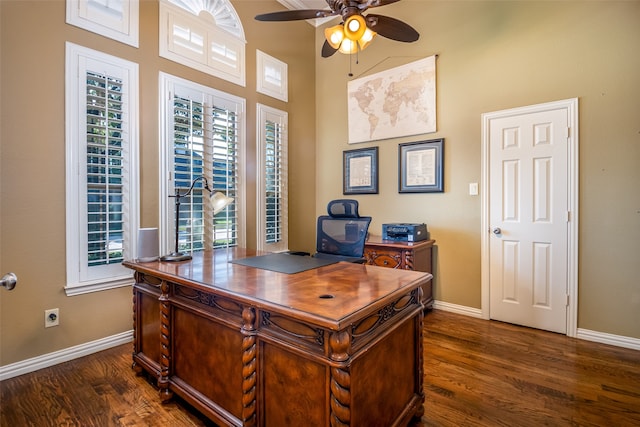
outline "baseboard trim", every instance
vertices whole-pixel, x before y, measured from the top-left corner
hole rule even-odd
[[[49,367],[114,347],[120,345],[133,341],[133,330],[125,332],[75,346],[71,347],[4,366],[0,366],[0,381]]]
[[[436,309],[451,312],[472,317],[478,318],[482,318],[482,313],[481,309],[474,308],[440,301],[434,299],[433,308]]]
[[[580,339],[621,347],[637,350],[640,350],[640,339],[629,337],[610,334],[601,332],[578,328],[576,337]]]
[[[640,350],[640,339],[584,329],[578,328],[576,338],[630,349],[636,350]],[[478,318],[482,318],[482,310],[474,308],[435,300],[433,306],[434,309],[446,311]]]

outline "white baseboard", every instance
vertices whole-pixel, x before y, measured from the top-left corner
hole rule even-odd
[[[640,350],[640,339],[629,337],[610,334],[584,329],[578,328],[576,338],[605,344],[632,349],[636,350]],[[458,305],[435,300],[433,306],[434,309],[446,311],[478,318],[482,318],[482,313],[481,309]]]
[[[433,308],[436,309],[451,312],[472,317],[478,318],[482,318],[482,313],[481,309],[474,308],[440,301],[434,299]]]
[[[576,338],[582,339],[600,343],[612,345],[636,350],[640,350],[640,339],[629,337],[610,334],[601,332],[578,328]]]
[[[28,359],[8,365],[0,366],[0,381],[49,367],[78,358],[133,341],[133,330],[107,337],[54,352]]]

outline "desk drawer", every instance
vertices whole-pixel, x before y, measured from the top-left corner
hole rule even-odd
[[[402,251],[396,251],[383,249],[373,248],[365,248],[364,256],[366,260],[367,264],[390,268],[402,268]]]

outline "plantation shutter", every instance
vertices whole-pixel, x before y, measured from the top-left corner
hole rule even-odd
[[[213,190],[223,192],[238,201],[238,121],[237,106],[232,102],[227,102],[202,94],[195,101],[192,97],[176,94],[173,101],[173,118],[174,124],[173,141],[173,159],[174,184],[181,194],[186,193],[195,179],[204,176]],[[198,251],[208,248],[214,248],[238,245],[238,219],[237,202],[233,203],[213,217],[207,200],[208,194],[203,194],[204,184],[201,180],[195,183],[191,196],[181,199],[178,235],[180,251]]]
[[[265,192],[266,203],[265,204],[265,239],[266,243],[279,243],[282,239],[282,228],[284,207],[282,174],[283,170],[283,161],[287,161],[282,157],[282,126],[278,123],[267,120],[266,125],[264,177],[266,183]]]
[[[123,185],[124,171],[124,151],[122,135],[123,113],[123,83],[121,79],[87,71],[86,76],[86,168],[87,250],[87,266],[108,265],[122,262],[124,243],[123,234],[125,215],[123,202],[125,195],[125,189]]]
[[[121,265],[123,260],[133,258],[137,251],[136,237],[139,223],[138,128],[138,65],[132,62],[66,42],[65,89],[65,152],[66,190],[65,195],[66,217],[66,295],[75,295],[132,284],[130,271]]]
[[[288,137],[287,133],[288,115],[285,111],[280,110],[261,104],[257,104],[257,145],[256,149],[258,168],[257,197],[257,249],[275,252],[288,250],[288,153]]]
[[[225,106],[221,102],[221,106],[212,108],[212,121],[213,187],[213,191],[221,191],[238,201],[239,197],[238,188],[238,115],[234,106]],[[237,203],[234,202],[214,217],[213,240],[213,247],[238,246],[238,218]]]

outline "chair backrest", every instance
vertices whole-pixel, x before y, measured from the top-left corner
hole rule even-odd
[[[368,216],[360,217],[358,211],[358,201],[350,199],[340,199],[329,202],[327,207],[328,215],[319,216],[317,224],[317,234],[316,251],[319,253],[361,258],[364,254],[364,250],[368,229],[372,218]]]

